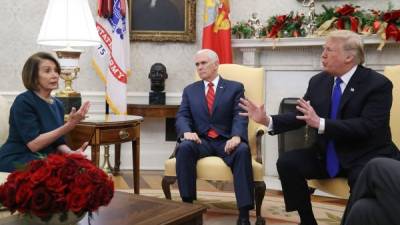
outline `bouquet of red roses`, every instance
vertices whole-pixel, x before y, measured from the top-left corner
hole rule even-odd
[[[54,213],[62,213],[73,212],[79,216],[86,212],[92,212],[96,210],[101,206],[109,204],[113,196],[114,190],[114,185],[112,179],[104,172],[96,167],[88,160],[84,156],[77,154],[62,155],[58,154],[52,154],[46,158],[32,161],[22,170],[16,171],[9,175],[6,182],[0,186],[0,203],[7,208],[13,213],[17,211],[21,213],[35,215],[45,220],[50,218]]]

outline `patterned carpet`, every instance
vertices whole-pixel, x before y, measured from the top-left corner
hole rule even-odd
[[[266,218],[269,225],[294,225],[299,223],[299,219],[296,212],[289,213],[285,212],[284,203],[282,197],[278,196],[266,196],[263,203],[262,210],[262,216]],[[198,191],[198,200],[195,204],[202,204],[208,207],[207,213],[218,214],[231,214],[235,215],[237,214],[235,198],[233,193],[221,192],[214,192]],[[340,224],[340,220],[344,210],[344,206],[339,206],[335,204],[330,204],[326,202],[313,202],[313,210],[319,225],[336,225]],[[150,189],[141,189],[141,194],[155,197],[164,198],[162,190]],[[172,190],[172,196],[173,200],[180,201],[179,194],[176,190]],[[118,190],[124,192],[133,193],[133,190],[129,189],[127,190]],[[255,211],[251,210],[251,216],[255,218]]]

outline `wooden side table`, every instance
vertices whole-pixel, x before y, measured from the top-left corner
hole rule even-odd
[[[140,159],[140,124],[143,120],[143,117],[139,116],[113,115],[89,115],[86,119],[80,122],[66,137],[67,142],[71,149],[78,149],[84,142],[88,141],[92,149],[91,154],[92,163],[99,167],[100,146],[103,145],[115,144],[115,162],[114,171],[118,173],[120,165],[120,159],[121,143],[132,142],[133,174],[134,192],[139,195],[139,181]]]
[[[177,135],[175,129],[175,117],[177,112],[179,108],[179,105],[160,105],[138,104],[128,104],[127,109],[127,114],[130,115],[138,115],[144,117],[166,118],[165,119],[165,140],[168,141],[176,141],[177,137]]]
[[[175,118],[177,112],[179,108],[179,105],[158,105],[138,104],[128,104],[127,109],[127,114],[130,115],[137,115],[145,117],[158,117],[171,118]]]

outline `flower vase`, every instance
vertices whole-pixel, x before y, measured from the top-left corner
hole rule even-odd
[[[66,213],[57,213],[53,214],[49,220],[44,220],[41,218],[31,214],[24,215],[24,220],[28,222],[27,224],[34,225],[76,225],[79,221],[83,219],[87,213],[88,212],[85,212],[80,215],[78,215],[72,212],[73,211],[69,211]]]

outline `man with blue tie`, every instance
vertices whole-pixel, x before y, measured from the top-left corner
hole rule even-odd
[[[296,108],[297,112],[271,116],[267,115],[263,106],[258,106],[248,99],[241,99],[240,106],[248,112],[241,114],[250,117],[255,121],[266,125],[272,135],[299,128],[306,125],[313,129],[317,137],[315,143],[310,147],[286,152],[280,156],[277,162],[277,167],[282,186],[287,211],[298,211],[301,221],[300,225],[313,225],[317,224],[312,211],[310,196],[306,179],[319,179],[335,177],[347,177],[351,191],[361,170],[368,161],[376,157],[394,158],[398,156],[397,148],[392,141],[389,124],[389,118],[392,101],[392,83],[384,76],[368,68],[363,67],[364,59],[364,49],[360,36],[350,31],[340,30],[330,33],[326,40],[321,57],[322,64],[324,71],[312,77],[304,97],[298,100]]]
[[[239,115],[240,109],[239,105],[240,98],[244,97],[244,87],[241,83],[224,79],[217,73],[219,64],[219,60],[217,54],[213,51],[208,49],[204,49],[197,52],[195,56],[195,64],[200,80],[189,85],[184,89],[181,104],[176,116],[176,130],[181,140],[176,153],[176,170],[179,190],[181,197],[184,202],[193,202],[196,197],[196,164],[198,159],[211,155],[221,157],[227,165],[231,168],[234,179],[234,186],[237,203],[239,210],[239,218],[236,224],[245,225],[249,225],[249,210],[253,208],[254,189],[250,150],[248,144],[248,118]]]

